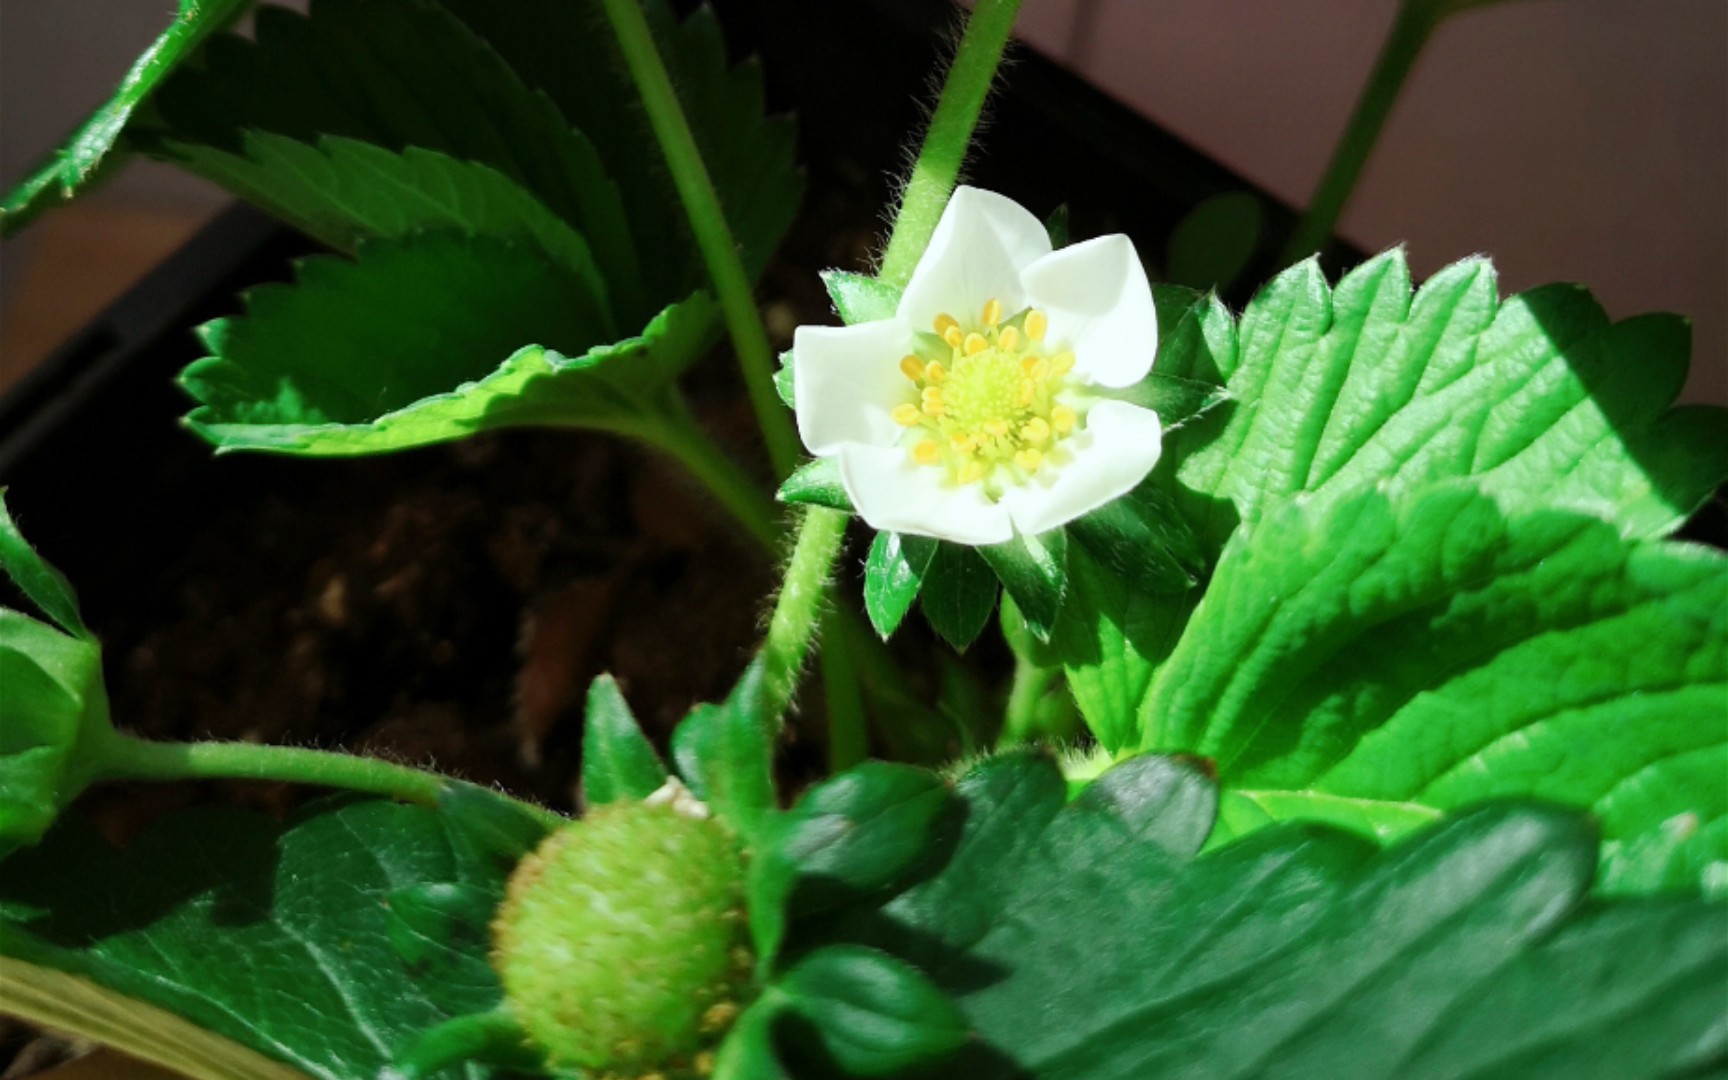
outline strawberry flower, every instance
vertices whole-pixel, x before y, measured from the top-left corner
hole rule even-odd
[[[844,327],[798,327],[793,352],[795,405],[800,436],[812,455],[837,458],[841,480],[854,507],[871,527],[982,547],[1055,529],[1129,492],[1151,471],[1161,452],[1161,425],[1155,412],[1108,396],[1147,377],[1156,352],[1157,326],[1150,286],[1130,240],[1117,233],[1054,251],[1042,222],[1018,204],[998,194],[963,186],[955,191],[891,318]]]

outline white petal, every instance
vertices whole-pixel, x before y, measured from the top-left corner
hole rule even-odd
[[[974,546],[1007,542],[1014,532],[1005,506],[989,501],[978,484],[952,486],[945,469],[915,464],[905,448],[850,444],[839,448],[841,480],[859,515],[874,529],[926,536]]]
[[[1157,346],[1156,313],[1147,276],[1130,239],[1117,233],[1074,245],[1044,256],[1023,271],[1022,280],[1028,304],[1046,312],[1050,321],[1046,339],[1051,348],[1072,348],[1076,359],[1075,371],[1087,381],[1118,389],[1141,381],[1151,369]]]
[[[1123,402],[1108,400],[1096,403],[1086,416],[1085,428],[1061,444],[1073,457],[1056,467],[1041,471],[1023,486],[1008,489],[1003,498],[1018,533],[1033,536],[1076,519],[1132,490],[1149,474],[1161,454],[1161,425],[1155,412]]]
[[[897,317],[846,327],[799,326],[795,331],[793,355],[795,409],[799,433],[808,451],[819,456],[831,454],[841,443],[856,442],[890,445],[904,430],[889,415],[896,404],[913,399],[912,385],[897,365],[913,344],[911,330]]]
[[[1048,234],[1042,223],[1026,209],[1002,195],[962,185],[955,190],[919,263],[908,284],[898,310],[901,317],[918,330],[930,330],[937,315],[947,313],[965,323],[978,318],[984,304],[991,299],[1000,300],[1006,313],[1016,312],[1026,304],[1019,271],[1052,251]]]

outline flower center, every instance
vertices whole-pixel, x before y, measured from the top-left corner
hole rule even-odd
[[[948,313],[934,320],[936,339],[923,354],[903,357],[899,367],[912,384],[916,396],[892,410],[894,420],[919,434],[909,451],[916,463],[947,468],[956,484],[982,483],[993,496],[1009,483],[1023,483],[1047,463],[1062,457],[1061,443],[1073,432],[1078,417],[1073,409],[1056,401],[1075,359],[1070,351],[1047,355],[1043,342],[1049,319],[1035,308],[1004,321],[1000,302],[993,299],[984,305],[980,319],[969,329]]]

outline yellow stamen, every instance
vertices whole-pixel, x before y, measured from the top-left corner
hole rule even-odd
[[[1019,388],[1019,403],[1023,406],[1030,406],[1036,398],[1037,390],[1037,383],[1032,379],[1022,379]]]
[[[1050,424],[1043,417],[1035,417],[1021,428],[1021,437],[1032,443],[1042,443],[1048,440],[1051,434]],[[898,419],[898,409],[895,417]]]
[[[1058,405],[1051,410],[1049,421],[1054,431],[1060,434],[1066,434],[1073,429],[1077,420],[1077,415],[1073,410],[1067,407]]]
[[[1017,452],[1014,457],[1015,463],[1029,472],[1035,472],[1042,463],[1043,457],[1042,453],[1036,448],[1028,447]]]
[[[932,361],[925,367],[924,380],[933,385],[938,385],[946,381],[948,375],[946,367],[939,361]]]
[[[914,426],[921,422],[922,416],[918,406],[908,403],[902,403],[893,409],[891,415],[895,422],[904,426]]]
[[[975,459],[968,459],[961,466],[957,475],[958,483],[967,484],[975,482],[983,476],[983,465]]]
[[[937,334],[946,337],[949,329],[958,327],[958,321],[952,316],[944,313],[937,315],[934,321],[934,329]]]
[[[963,348],[966,355],[976,355],[988,348],[988,341],[981,334],[974,332],[966,336],[963,343]]]
[[[992,419],[984,422],[982,428],[987,435],[998,438],[1007,435],[1010,429],[1008,424],[1004,421],[999,419]]]
[[[926,366],[920,358],[914,355],[907,355],[900,360],[899,368],[907,378],[914,382],[923,381],[926,375]]]
[[[950,325],[942,333],[942,338],[952,347],[958,350],[962,346],[965,336],[957,325]]]
[[[1050,373],[1060,376],[1065,374],[1075,366],[1075,358],[1073,352],[1061,352],[1050,359]]]
[[[1047,332],[1048,324],[1048,318],[1044,312],[1034,309],[1028,313],[1024,321],[1024,331],[1027,337],[1034,341],[1041,341]]]
[[[962,434],[953,436],[950,440],[950,446],[957,453],[961,455],[970,455],[978,448],[975,438]]]
[[[939,446],[932,440],[927,439],[916,444],[912,450],[912,457],[918,464],[931,465],[936,464],[940,458]]]
[[[994,327],[1000,320],[1002,312],[1002,305],[999,299],[992,298],[984,305],[982,313],[982,324],[987,327]]]
[[[1027,357],[1021,361],[1021,368],[1024,374],[1030,378],[1042,380],[1050,374],[1050,366],[1048,362],[1040,358],[1032,357]]]
[[[944,414],[947,409],[940,390],[933,387],[926,387],[921,396],[922,412],[931,417],[938,417]]]
[[[1020,331],[1012,326],[1001,328],[997,340],[997,344],[1000,349],[1007,352],[1016,352],[1020,345]]]

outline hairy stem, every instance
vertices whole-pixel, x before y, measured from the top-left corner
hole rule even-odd
[[[240,742],[157,742],[114,731],[106,734],[86,751],[85,760],[90,780],[240,779],[291,782],[344,789],[426,804],[435,804],[442,789],[463,781],[406,765],[333,751]],[[567,820],[550,810],[526,802],[519,804],[553,828]]]
[[[1427,5],[1401,3],[1392,30],[1376,61],[1375,67],[1305,213],[1284,252],[1282,263],[1291,264],[1316,253],[1329,241],[1389,115],[1419,55],[1441,18]]]
[[[821,507],[809,507],[803,516],[762,650],[764,665],[764,712],[774,723],[783,715],[794,694],[821,613],[823,593],[844,536],[848,515]]]
[[[977,0],[949,70],[920,153],[903,190],[895,224],[878,273],[880,279],[903,289],[929,242],[957,180],[974,131],[1008,41],[1021,0]]]
[[[903,287],[926,248],[956,182],[978,119],[1010,35],[1021,0],[978,0],[969,19],[899,208],[878,277]],[[829,577],[844,534],[845,516],[835,511],[812,507],[803,519],[763,650],[766,667],[766,713],[776,724],[791,700],[816,628],[821,590]],[[849,753],[863,742],[862,733],[842,735],[842,752]],[[829,701],[844,689],[830,686]]]
[[[716,192],[638,0],[603,0],[604,6],[663,153],[718,297],[755,414],[777,474],[784,477],[793,470],[799,455],[797,437],[773,388],[774,354],[755,304],[753,289]]]

